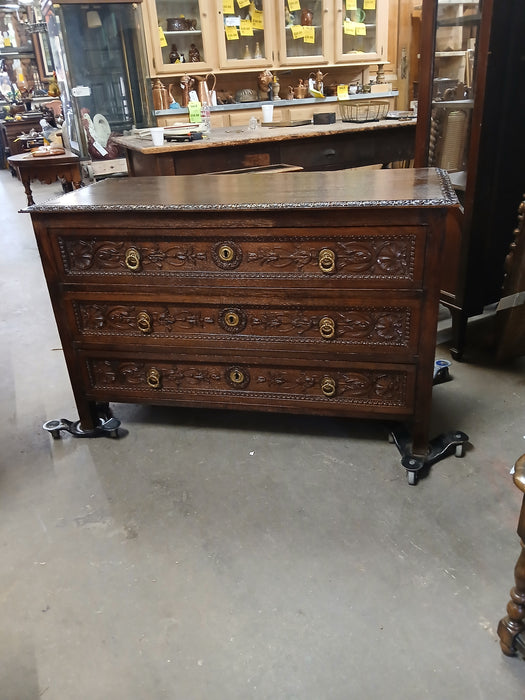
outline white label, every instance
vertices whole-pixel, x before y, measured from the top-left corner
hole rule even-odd
[[[76,86],[72,88],[72,95],[75,97],[91,96],[91,88],[88,86]]]
[[[227,26],[234,26],[239,28],[241,24],[241,18],[238,16],[227,16],[229,17],[224,17],[224,25]]]
[[[102,156],[104,156],[108,154],[108,152],[101,144],[94,140],[93,145],[99,152]]]

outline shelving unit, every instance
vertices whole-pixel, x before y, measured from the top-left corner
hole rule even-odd
[[[115,171],[113,166],[120,162],[117,172],[125,172],[125,161],[111,142],[110,136],[113,132],[119,134],[135,126],[139,128],[151,125],[152,104],[151,92],[145,84],[146,62],[141,5],[126,1],[82,4],[57,1],[44,7],[49,32],[50,42],[60,87],[64,115],[63,138],[69,150],[79,155],[88,167],[88,171],[96,175]]]
[[[388,21],[388,0],[356,0],[356,10],[348,9],[352,4],[342,0],[312,0],[292,12],[287,0],[256,0],[250,3],[234,1],[230,3],[215,3],[210,0],[145,0],[151,78],[184,73],[190,68],[196,72],[215,70],[223,73],[268,68],[334,66],[338,64],[363,65],[386,61]],[[168,28],[168,19],[181,16],[196,21],[195,30],[170,32]],[[172,42],[176,44],[178,52],[184,54],[185,62],[172,64],[169,57]],[[200,62],[194,63],[189,62],[189,43],[192,38],[199,52]],[[357,22],[354,12],[358,12],[361,21]],[[255,48],[258,43],[259,51],[256,56]]]
[[[498,5],[498,15],[494,15],[495,0],[464,2],[457,0],[423,0],[421,20],[421,44],[415,167],[433,165],[447,169],[464,209],[458,215],[449,219],[442,267],[441,302],[451,310],[453,325],[452,356],[462,358],[466,344],[467,320],[500,299],[504,270],[504,262],[513,229],[513,219],[525,187],[523,174],[524,146],[522,117],[525,106],[523,74],[518,68],[525,60],[525,4],[520,0],[510,0]]]

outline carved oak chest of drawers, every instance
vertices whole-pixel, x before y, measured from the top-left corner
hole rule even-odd
[[[316,414],[407,421],[411,426],[415,454],[427,449],[437,317],[440,258],[445,214],[457,203],[444,173],[433,169],[137,178],[105,180],[30,209],[35,231],[83,431],[96,427],[98,403],[130,402]]]

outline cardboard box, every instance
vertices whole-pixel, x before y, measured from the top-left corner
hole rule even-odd
[[[392,83],[384,83],[380,84],[373,84],[369,87],[371,87],[371,93],[374,94],[380,93],[391,92],[392,90]]]

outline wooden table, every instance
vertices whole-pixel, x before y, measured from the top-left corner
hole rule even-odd
[[[413,157],[415,132],[415,120],[407,121],[383,120],[378,122],[358,123],[347,123],[339,122],[329,125],[308,125],[292,127],[259,127],[252,131],[246,126],[215,129],[203,140],[188,142],[165,142],[163,146],[155,147],[149,139],[132,136],[118,137],[113,140],[125,149],[129,176],[172,175],[187,175],[277,164],[281,163],[299,166],[308,171],[332,170],[409,160]]]
[[[64,190],[69,191],[82,187],[82,180],[79,157],[71,152],[66,151],[65,154],[40,157],[35,157],[30,153],[14,155],[8,158],[9,165],[14,168],[24,187],[29,207],[34,204],[30,183],[35,179],[47,184],[51,184],[58,180],[63,181]]]

